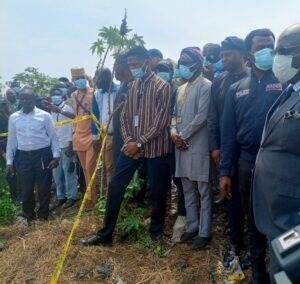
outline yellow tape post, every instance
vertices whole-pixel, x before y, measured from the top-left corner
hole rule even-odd
[[[64,245],[62,250],[60,254],[50,281],[50,284],[57,284],[64,267],[65,262],[70,249],[72,240],[73,240],[74,234],[79,225],[81,216],[86,204],[88,194],[92,189],[96,176],[96,173],[101,161],[105,147],[106,146],[104,146],[106,142],[107,134],[106,134],[103,139],[100,152],[98,156],[96,166],[91,178],[91,179],[88,185],[78,212],[76,216],[72,227],[69,235],[65,244]],[[94,116],[93,119],[95,119],[96,124],[99,125],[100,124],[97,119]]]

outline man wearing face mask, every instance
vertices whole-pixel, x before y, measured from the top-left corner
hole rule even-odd
[[[176,147],[176,171],[175,176],[181,178],[184,195],[186,214],[187,230],[181,238],[181,243],[192,243],[192,250],[200,250],[207,246],[211,237],[212,205],[212,192],[209,186],[209,167],[210,161],[208,143],[207,118],[211,86],[211,82],[201,76],[203,60],[200,48],[196,47],[189,47],[182,50],[178,63],[181,76],[189,82],[179,87],[171,129],[171,137]]]
[[[91,128],[92,119],[88,119],[77,123],[74,125],[73,144],[73,148],[77,154],[85,176],[86,186],[88,186],[96,165],[97,154],[93,146],[93,140]],[[71,71],[72,79],[77,89],[76,91],[72,93],[72,104],[73,110],[76,116],[89,115],[93,112],[92,111],[93,89],[88,87],[88,81],[85,72],[84,68],[72,68]],[[89,204],[91,207],[97,200],[97,192],[96,187],[93,187],[88,196]]]
[[[280,82],[288,86],[270,110],[267,116],[260,148],[256,161],[253,182],[253,203],[255,222],[259,231],[263,233],[267,237],[269,242],[286,231],[300,224],[300,147],[300,47],[300,24],[296,24],[285,29],[278,39],[274,57],[273,72]],[[273,275],[281,270],[273,253],[271,253],[270,270],[270,275],[273,279]]]
[[[73,130],[72,124],[67,124],[62,126],[56,126],[55,130],[58,138],[61,155],[59,166],[53,170],[53,176],[56,186],[57,198],[56,202],[52,207],[52,209],[62,206],[63,209],[66,209],[74,205],[77,199],[77,179],[75,165],[75,156],[74,156],[72,140]],[[67,98],[65,94],[61,88],[56,88],[51,90],[50,94],[52,103],[49,106],[54,123],[65,120],[69,119],[73,119],[75,117],[73,109],[65,103]]]
[[[121,129],[124,145],[117,161],[115,172],[108,187],[108,193],[105,217],[103,228],[99,230],[97,234],[85,240],[80,241],[84,245],[102,245],[111,243],[114,229],[117,221],[120,208],[126,189],[134,174],[142,162],[146,163],[147,171],[147,177],[150,184],[152,203],[151,221],[150,228],[150,236],[153,241],[159,241],[162,236],[164,225],[167,193],[169,189],[170,174],[169,155],[171,148],[168,127],[170,123],[170,106],[171,92],[170,85],[152,72],[149,66],[149,56],[147,50],[143,47],[138,46],[131,49],[127,54],[127,62],[134,79],[130,87],[127,101],[126,101],[121,114]]]
[[[209,140],[209,146],[212,159],[215,167],[219,167],[221,154],[220,147],[221,125],[224,105],[225,95],[231,85],[248,75],[250,71],[245,65],[246,57],[246,47],[243,40],[235,36],[230,36],[225,38],[225,40],[221,42],[221,57],[225,71],[213,81],[211,89],[211,96],[207,122],[208,126]],[[244,216],[238,191],[237,184],[237,175],[233,167],[231,174],[233,182],[232,198],[226,202],[229,221],[229,237],[231,245],[230,251],[224,254],[230,256],[235,254],[240,255],[244,247],[243,237],[244,225]]]
[[[221,59],[220,56],[220,51],[221,49],[219,44],[209,43],[203,47],[203,54],[204,58],[203,67],[203,76],[211,81],[213,81],[214,78],[219,76],[224,70],[223,64]]]
[[[161,51],[157,49],[149,49],[148,52],[149,58],[150,56],[150,61],[149,65],[151,69],[152,70],[154,71],[158,63],[163,60],[163,55]]]
[[[101,124],[105,130],[109,122],[111,114],[113,113],[113,107],[116,94],[118,87],[115,83],[112,82],[112,75],[110,69],[105,68],[98,74],[99,78],[97,79],[98,85],[98,89],[95,91],[93,99],[93,112]],[[106,143],[105,141],[103,156],[104,170],[106,181],[107,186],[113,174],[114,169],[113,158],[113,126],[111,121],[107,131]],[[93,145],[97,153],[100,148],[101,138],[98,130],[94,122],[92,123]]]
[[[58,141],[55,131],[54,124],[50,114],[34,106],[36,97],[31,87],[25,87],[21,90],[20,97],[20,102],[22,109],[12,114],[9,119],[7,147],[6,159],[7,163],[7,170],[8,174],[13,175],[17,172],[19,178],[22,197],[22,207],[23,215],[29,222],[36,219],[34,189],[37,184],[37,189],[39,205],[37,212],[37,217],[42,220],[48,220],[52,175],[52,169],[58,166],[60,153]],[[14,168],[14,161],[16,166]]]
[[[231,195],[232,180],[229,176],[234,165],[238,160],[238,171],[239,191],[241,198],[244,211],[247,216],[247,222],[250,254],[253,276],[253,283],[268,283],[269,281],[265,265],[266,240],[264,236],[260,234],[255,226],[254,222],[252,209],[250,205],[251,187],[251,178],[257,153],[259,149],[265,118],[269,109],[279,96],[282,90],[282,86],[272,72],[273,57],[272,53],[274,48],[275,39],[273,33],[267,29],[260,29],[250,32],[246,37],[245,42],[252,68],[251,73],[232,85],[226,94],[222,121],[221,134],[220,189],[230,199]]]

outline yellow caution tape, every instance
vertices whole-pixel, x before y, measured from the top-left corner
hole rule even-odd
[[[6,133],[0,133],[0,138],[5,137],[9,136],[8,135],[7,131]]]
[[[79,225],[81,216],[85,206],[87,199],[87,197],[89,193],[92,189],[96,175],[97,170],[101,162],[101,161],[105,147],[106,140],[107,136],[107,134],[106,134],[103,139],[100,152],[98,156],[96,166],[91,178],[91,179],[88,185],[78,212],[76,216],[72,227],[69,235],[65,244],[64,245],[60,255],[56,264],[56,266],[51,278],[50,283],[51,284],[57,284],[63,269],[67,256],[69,252],[72,240],[73,240],[74,234],[76,230]],[[97,120],[96,121],[96,125],[100,125],[98,120],[94,117],[92,118]]]
[[[78,123],[82,121],[88,120],[93,118],[93,116],[96,117],[93,115],[81,115],[74,118],[75,119],[70,119],[58,121],[55,124],[55,126],[58,127],[64,126],[64,125],[72,123]]]

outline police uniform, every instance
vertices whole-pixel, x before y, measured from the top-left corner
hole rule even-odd
[[[250,209],[250,195],[252,171],[259,148],[265,120],[268,111],[279,96],[282,90],[282,86],[271,71],[267,71],[259,81],[253,73],[253,72],[236,83],[231,86],[225,98],[225,102],[221,130],[221,153],[220,176],[229,176],[233,165],[238,159],[238,168],[239,190],[242,201],[242,205],[248,221],[248,228],[249,248],[251,257],[252,267],[257,273],[265,273],[265,259],[266,241],[264,235],[258,232],[254,224],[253,215]]]
[[[210,151],[216,150],[220,150],[220,141],[222,117],[224,107],[225,95],[227,93],[230,86],[241,79],[250,74],[250,70],[248,67],[245,71],[239,74],[234,74],[227,71],[224,72],[213,81],[211,89],[211,95],[208,116],[207,124],[209,136],[209,147]],[[244,217],[243,211],[241,205],[240,197],[237,190],[237,176],[234,171],[233,168],[231,174],[234,188],[232,197],[226,204],[229,220],[229,236],[231,244],[235,247],[236,252],[239,253],[243,246]],[[215,172],[215,167],[213,163],[212,167],[212,171]]]

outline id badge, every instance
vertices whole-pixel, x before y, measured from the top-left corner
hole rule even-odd
[[[139,125],[139,117],[140,116],[136,115],[134,117],[134,127],[138,127]]]

